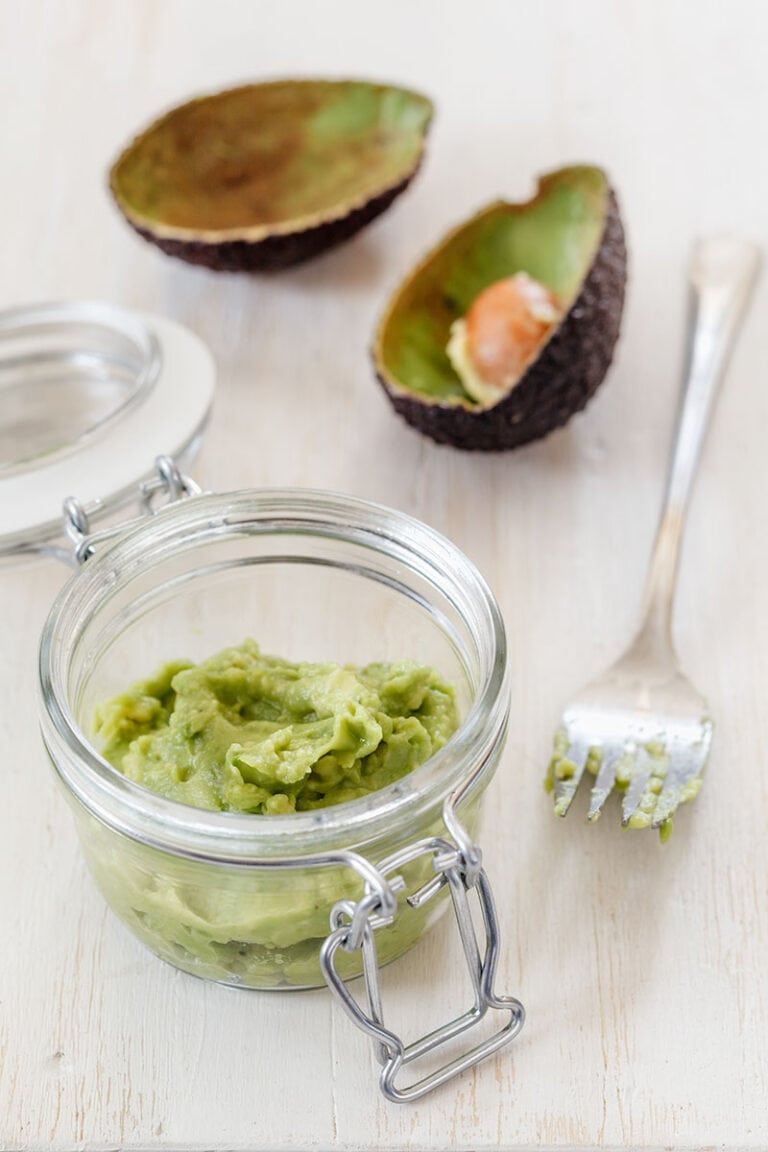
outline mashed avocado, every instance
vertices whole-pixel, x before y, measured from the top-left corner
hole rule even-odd
[[[361,669],[330,663],[295,663],[262,654],[254,641],[246,640],[241,646],[228,648],[197,665],[180,662],[165,665],[152,679],[140,683],[98,708],[94,728],[104,756],[129,778],[166,797],[200,808],[258,814],[281,814],[339,804],[381,789],[422,763],[446,742],[459,723],[453,691],[434,670],[411,661],[371,664]]]
[[[385,787],[422,763],[449,739],[459,721],[453,689],[432,669],[407,660],[358,668],[330,663],[295,663],[263,654],[252,640],[198,663],[174,662],[97,708],[94,727],[101,753],[129,778],[173,800],[201,808],[258,814],[288,814],[343,803]],[[358,900],[362,881],[350,868],[241,869],[181,858],[123,837],[83,813],[82,840],[92,872],[111,906],[140,938],[165,960],[202,977],[254,987],[304,987],[322,984],[318,951],[329,930],[330,910],[339,899]],[[405,899],[434,875],[430,858],[424,855],[402,869],[405,885],[394,924],[376,932],[379,962],[386,963],[411,947],[445,904],[440,897],[412,909]],[[360,954],[337,953],[341,974],[351,977],[360,971]],[[376,860],[403,846],[394,827],[391,843],[378,845]],[[423,837],[443,832],[438,816],[418,831]],[[471,831],[475,827],[475,802],[463,816]]]

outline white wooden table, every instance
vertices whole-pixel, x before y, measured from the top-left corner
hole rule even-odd
[[[208,341],[221,371],[215,410],[196,472],[208,487],[317,486],[355,493],[411,511],[451,536],[476,561],[498,594],[508,627],[514,676],[511,730],[482,841],[498,894],[505,942],[499,983],[525,1000],[529,1020],[519,1041],[493,1061],[413,1107],[388,1106],[377,1094],[370,1048],[324,994],[258,996],[205,985],[160,964],[119,925],[93,890],[38,738],[35,715],[35,639],[65,571],[53,562],[0,571],[0,822],[0,1146],[10,1149],[292,1149],[765,1148],[768,1144],[768,622],[765,428],[768,424],[766,286],[762,285],[737,352],[697,487],[684,558],[675,631],[685,666],[709,698],[718,725],[706,785],[663,848],[652,834],[622,834],[614,811],[589,828],[582,805],[564,823],[554,819],[540,782],[563,699],[618,649],[631,629],[660,498],[682,354],[685,257],[690,237],[702,229],[733,228],[768,246],[767,11],[761,0],[669,4],[658,0],[363,4],[351,0],[71,2],[6,1],[0,5],[0,306],[64,297],[100,298],[176,317]],[[487,199],[527,196],[535,173],[581,158],[606,164],[620,192],[631,246],[631,288],[617,363],[595,401],[568,428],[523,451],[484,458],[439,448],[396,419],[373,380],[366,352],[372,327],[388,293],[425,246]],[[191,94],[254,78],[307,74],[372,76],[411,84],[434,96],[438,111],[423,172],[407,195],[355,242],[302,268],[272,278],[220,277],[167,259],[129,233],[105,194],[105,170],[119,147],[155,112]],[[445,926],[385,974],[395,1013],[448,1013],[461,992],[459,946]]]

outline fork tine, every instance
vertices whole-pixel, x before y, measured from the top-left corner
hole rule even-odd
[[[648,754],[645,748],[638,746],[633,751],[634,764],[631,769],[628,787],[622,799],[622,823],[625,827],[630,826],[633,819],[637,814],[652,774],[652,765]]]
[[[657,829],[670,820],[680,804],[693,799],[697,795],[702,783],[701,773],[706,763],[711,735],[711,730],[706,732],[702,741],[692,752],[691,748],[674,751],[671,757],[669,770],[653,813],[652,826]]]
[[[565,816],[571,804],[586,766],[589,745],[583,738],[573,737],[566,746],[567,734],[564,740],[560,732],[556,737],[551,765],[552,779],[554,790],[554,812],[560,816]],[[561,749],[565,746],[564,754]]]
[[[652,827],[658,829],[670,819],[677,809],[681,800],[679,792],[675,789],[670,787],[666,787],[662,791],[659,796],[654,810],[651,822]]]
[[[602,752],[599,770],[594,784],[591,791],[588,819],[593,822],[599,818],[604,804],[614,785],[617,767],[623,757],[622,751],[617,749],[609,748]]]

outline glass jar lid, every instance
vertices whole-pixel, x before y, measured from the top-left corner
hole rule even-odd
[[[70,302],[16,308],[0,313],[0,557],[37,550],[60,535],[62,501],[75,495],[87,513],[115,508],[133,496],[139,483],[151,476],[154,458],[165,453],[183,461],[196,446],[208,416],[216,377],[212,356],[201,340],[183,327],[165,318],[134,313],[116,306],[94,302]]]

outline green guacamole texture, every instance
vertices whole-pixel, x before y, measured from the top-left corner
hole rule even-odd
[[[152,677],[98,707],[94,730],[103,755],[127,777],[166,797],[198,808],[258,814],[280,814],[310,810],[350,801],[380,789],[405,775],[444,745],[459,723],[453,689],[432,669],[407,660],[390,663],[374,663],[361,668],[330,663],[294,663],[261,653],[255,641],[247,640],[194,665],[186,662],[167,663]]]
[[[170,799],[199,808],[253,814],[256,837],[259,816],[287,814],[341,804],[376,791],[404,776],[443,746],[460,723],[454,691],[435,670],[409,660],[355,667],[329,663],[294,663],[261,653],[255,641],[246,640],[194,665],[188,662],[167,663],[155,675],[99,706],[94,719],[95,740],[103,755],[127,777]],[[330,912],[338,900],[357,900],[363,892],[359,875],[343,866],[278,869],[238,869],[216,863],[185,859],[134,841],[82,814],[81,838],[93,875],[111,907],[156,954],[188,972],[210,979],[257,988],[311,987],[323,984],[318,952],[330,929]],[[445,906],[444,893],[415,909],[406,900],[435,874],[429,856],[422,856],[401,870],[405,884],[392,925],[376,930],[378,962],[386,963],[411,947]],[[376,846],[374,861],[420,837],[442,833],[438,812],[404,834],[393,826],[391,839]],[[360,972],[360,953],[337,952],[339,970],[345,978]],[[464,816],[471,831],[475,828],[477,807],[474,802]]]

